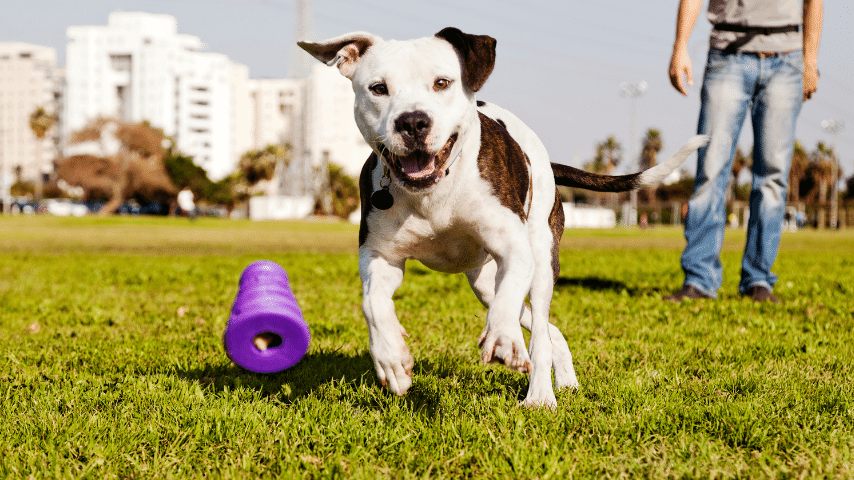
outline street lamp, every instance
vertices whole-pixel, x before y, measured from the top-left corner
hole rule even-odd
[[[630,141],[629,166],[635,167],[636,163],[636,109],[637,98],[645,93],[647,86],[647,82],[642,81],[636,84],[627,82],[622,83],[620,87],[620,95],[630,99],[631,134]],[[631,210],[628,215],[624,215],[623,222],[625,226],[632,226],[636,224],[637,220],[637,191],[633,189],[630,193],[630,202]]]
[[[832,154],[832,170],[831,201],[830,224],[831,228],[837,228],[838,224],[838,171],[839,167],[838,162],[839,154],[835,151],[836,145],[836,137],[838,132],[844,129],[844,121],[840,120],[825,120],[820,123],[823,129],[832,136],[831,150]]]

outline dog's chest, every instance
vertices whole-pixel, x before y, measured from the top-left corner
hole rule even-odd
[[[420,261],[426,266],[434,270],[451,273],[463,272],[482,265],[485,260],[487,253],[469,225],[459,222],[449,222],[447,217],[426,217],[415,214],[398,219],[395,225],[377,225],[379,235],[388,239],[382,248],[388,256],[404,259],[415,259]]]

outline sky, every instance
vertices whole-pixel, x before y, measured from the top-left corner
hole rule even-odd
[[[689,43],[695,82],[686,99],[671,87],[667,72],[672,49],[678,0],[517,1],[503,0],[314,0],[311,27],[315,41],[354,31],[368,31],[389,40],[429,36],[450,25],[469,33],[489,35],[497,39],[497,58],[494,72],[477,97],[511,110],[541,137],[554,162],[580,166],[594,157],[595,144],[613,135],[624,147],[625,155],[618,172],[635,170],[628,157],[631,149],[631,100],[620,95],[621,83],[647,82],[646,92],[637,99],[636,151],[645,132],[652,127],[660,131],[665,145],[660,155],[665,159],[696,131],[699,108],[699,93],[711,26],[705,17],[706,1]],[[295,48],[297,21],[295,0],[42,0],[35,2],[7,1],[0,16],[0,41],[20,41],[56,48],[59,65],[65,66],[66,27],[74,25],[106,25],[109,13],[116,11],[138,11],[176,16],[179,33],[198,36],[206,45],[205,51],[223,53],[249,68],[251,78],[285,78],[296,55],[307,55]],[[820,141],[833,145],[835,140],[821,126],[823,120],[842,120],[846,126],[836,137],[835,144],[845,178],[854,173],[854,2],[829,0],[824,7],[824,22],[818,61],[820,76],[818,91],[803,107],[797,129],[797,138],[809,151]],[[752,145],[752,133],[748,120],[738,143],[747,151]],[[692,159],[684,165],[693,172]]]

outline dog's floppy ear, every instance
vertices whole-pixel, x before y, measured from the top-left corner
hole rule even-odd
[[[320,61],[330,66],[337,66],[342,75],[348,78],[354,73],[356,64],[359,59],[372,45],[382,40],[378,37],[366,32],[354,32],[316,43],[300,41],[298,45],[307,52]]]
[[[461,63],[464,81],[471,91],[476,92],[480,90],[492,72],[496,56],[496,39],[483,35],[473,35],[464,33],[456,28],[448,27],[435,34],[436,37],[441,38],[449,42],[459,54]]]

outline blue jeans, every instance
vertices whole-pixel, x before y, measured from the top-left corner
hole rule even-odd
[[[725,203],[737,141],[746,116],[750,114],[754,133],[753,178],[749,204],[749,219],[738,292],[745,294],[753,285],[772,289],[778,278],[770,270],[777,256],[786,202],[789,172],[793,150],[796,121],[801,108],[803,95],[803,63],[801,50],[763,58],[755,54],[726,52],[710,49],[703,82],[698,133],[711,135],[710,143],[699,150],[694,192],[690,200],[685,229],[686,246],[681,258],[686,286],[691,285],[714,298],[722,283],[722,265],[720,259],[726,220]]]

